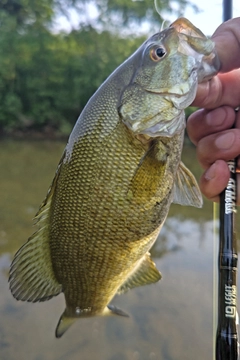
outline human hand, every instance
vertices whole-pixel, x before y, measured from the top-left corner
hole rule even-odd
[[[223,191],[227,184],[229,177],[229,171],[226,161],[234,158],[240,156],[240,113],[235,113],[234,109],[240,104],[240,17],[229,21],[223,24],[217,29],[212,38],[215,42],[217,51],[221,64],[220,73],[210,81],[199,85],[197,95],[193,105],[205,108],[196,112],[189,117],[187,125],[187,130],[191,140],[197,147],[197,153],[198,159],[201,165],[205,170],[200,180],[200,188],[205,196],[214,201],[218,201],[218,195]],[[240,190],[240,175],[238,175],[238,186]],[[240,204],[240,191],[238,191],[238,202]]]

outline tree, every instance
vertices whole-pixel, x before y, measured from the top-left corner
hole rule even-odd
[[[122,28],[130,28],[147,20],[157,24],[159,30],[159,16],[154,10],[152,0],[140,1],[118,0],[95,0],[91,2],[84,0],[1,0],[0,7],[0,132],[8,132],[27,129],[41,130],[50,128],[55,131],[69,132],[79,113],[83,108],[89,98],[110,73],[134,51],[143,42],[143,37],[132,35],[127,37],[123,35]],[[55,17],[61,13],[67,16],[71,7],[81,13],[79,28],[74,30],[69,33],[63,32],[57,34],[52,31]],[[83,22],[82,18],[89,12],[89,3],[98,9],[98,18],[93,21],[87,17]],[[171,11],[173,0],[160,0],[159,7]],[[178,4],[184,7],[188,4],[187,0],[179,0]]]
[[[164,16],[161,15],[162,11],[165,14],[169,13],[174,14],[177,16],[183,15],[186,6],[191,6],[196,12],[199,8],[188,0],[112,0],[94,0],[90,1],[86,0],[76,0],[71,4],[71,0],[69,0],[67,7],[62,6],[61,8],[63,13],[67,14],[69,9],[74,9],[79,15],[79,26],[91,26],[95,28],[109,30],[116,30],[122,32],[126,27],[129,33],[133,27],[135,32],[136,28],[147,22],[153,26],[151,27],[159,28],[159,24],[164,20]],[[94,7],[97,10],[98,16],[93,20],[90,13]]]

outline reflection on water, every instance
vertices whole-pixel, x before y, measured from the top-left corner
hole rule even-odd
[[[64,301],[62,295],[44,303],[35,304],[18,302],[13,299],[8,289],[7,277],[10,262],[14,253],[33,231],[31,221],[45,195],[54,173],[65,144],[57,142],[20,142],[2,141],[0,145],[0,280],[1,287],[0,304],[1,319],[0,330],[0,360],[26,359],[35,360],[93,360],[97,359],[104,360],[191,360],[210,359],[212,355],[212,319],[213,315],[212,300],[212,205],[207,202],[202,210],[187,207],[173,206],[152,253],[157,266],[164,278],[157,284],[135,289],[115,298],[113,303],[131,315],[129,319],[117,317],[82,319],[76,322],[60,340],[56,340],[54,336],[55,327],[64,308]],[[190,165],[196,166],[193,151],[186,148],[184,154],[186,163],[196,174],[199,170]]]

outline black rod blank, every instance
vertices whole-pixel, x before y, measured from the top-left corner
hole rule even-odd
[[[237,265],[238,261],[237,244],[235,229],[235,219],[237,194],[236,173],[236,159],[235,159],[228,162],[230,172],[230,176],[227,187],[220,195],[220,212],[219,216],[220,220],[219,250],[218,261],[218,322],[216,342],[216,360],[238,360],[238,355],[237,310]],[[232,18],[232,0],[223,0],[223,21],[226,21]]]
[[[232,18],[232,0],[223,0],[223,21],[226,21]]]
[[[237,322],[237,264],[238,260],[237,245],[235,230],[236,185],[236,161],[233,160],[228,162],[230,173],[230,178],[227,187],[220,196],[220,229],[219,246],[218,269],[219,278],[218,281],[218,323],[216,345],[216,360],[238,360],[238,345]]]

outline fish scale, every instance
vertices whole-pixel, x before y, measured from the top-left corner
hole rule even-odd
[[[20,249],[15,256],[11,265],[9,281],[12,294],[16,299],[35,302],[48,300],[63,291],[66,304],[66,308],[60,319],[56,329],[56,336],[60,337],[77,318],[99,315],[126,315],[123,311],[109,304],[113,297],[132,288],[157,282],[162,277],[150,256],[149,251],[154,243],[165,220],[172,202],[201,207],[202,199],[196,180],[191,173],[181,162],[181,154],[185,127],[184,108],[192,102],[196,93],[198,82],[213,76],[217,71],[219,64],[212,41],[206,37],[186,19],[179,19],[168,28],[150,37],[136,52],[114,71],[91,98],[82,112],[72,132],[50,188],[36,216],[38,229]]]
[[[75,257],[74,253],[69,252],[69,258],[61,249],[61,243],[55,241],[60,235],[51,233],[50,248],[52,243],[58,246],[52,248],[52,255],[53,263],[56,267],[56,272],[64,287],[74,288],[75,292],[70,292],[68,298],[70,303],[81,304],[81,308],[87,308],[91,304],[93,292],[100,294],[104,291],[106,299],[106,283],[108,288],[114,288],[109,293],[115,292],[119,286],[119,278],[125,279],[129,271],[130,265],[134,265],[147,251],[151,245],[151,235],[137,243],[138,252],[132,252],[133,245],[126,246],[127,241],[134,241],[156,229],[156,225],[150,221],[145,209],[142,209],[142,204],[146,207],[145,191],[141,191],[142,182],[139,182],[139,207],[143,210],[140,217],[136,204],[136,196],[132,198],[127,208],[123,199],[125,199],[138,165],[144,153],[143,147],[139,142],[139,147],[133,149],[138,153],[138,157],[133,153],[131,135],[122,137],[122,133],[130,132],[123,123],[119,123],[115,132],[108,139],[102,153],[96,152],[99,158],[95,159],[92,155],[95,172],[95,189],[85,187],[85,191],[90,192],[92,196],[88,195],[83,218],[83,224],[79,223],[79,228],[85,235],[85,242],[78,241],[81,236],[81,231],[77,232],[75,227],[77,238],[71,235],[72,249],[76,249],[78,242],[80,247],[79,252],[80,256]],[[66,179],[64,180],[65,173],[63,168],[59,181],[68,183],[70,178],[77,179],[77,183],[85,182],[85,178],[88,173],[84,168],[89,166],[84,161],[77,164],[82,170],[81,174],[72,174],[71,165],[66,168]],[[70,262],[76,266],[71,267],[75,269],[74,277],[79,279],[79,289],[71,283],[72,272],[66,264]],[[105,230],[99,243],[98,228],[93,226],[92,222],[105,225]],[[143,183],[145,189],[152,186],[153,178],[149,176],[147,167],[145,176],[149,180]],[[116,181],[116,175],[119,171],[120,175],[120,193],[115,193]],[[77,158],[82,149],[76,145],[70,159]],[[97,211],[96,216],[90,216],[89,211],[92,206],[91,198],[95,200],[94,206]],[[117,159],[118,167],[113,172],[111,165],[113,158]],[[162,217],[157,216],[158,222],[162,223],[166,215],[166,206]],[[130,218],[131,232],[125,223],[124,218]],[[115,263],[115,253],[121,253],[121,257]],[[74,206],[68,198],[67,203],[73,210]],[[84,264],[83,268],[75,264],[80,261]],[[176,169],[180,159],[174,159]],[[84,203],[80,193],[78,203]],[[56,207],[57,214],[64,211]],[[64,247],[66,240],[62,233],[63,245]],[[80,276],[84,273],[88,273],[87,278]],[[126,162],[128,166],[128,171],[124,170]],[[117,141],[119,137],[125,140],[121,142]],[[67,278],[63,281],[64,274],[68,274]],[[72,188],[78,191],[77,184]],[[160,186],[154,186],[155,192]],[[140,228],[144,234],[138,233]],[[74,191],[71,195],[75,200]],[[161,182],[161,176],[156,179]],[[132,236],[136,231],[138,236]],[[104,248],[104,254],[99,250]],[[74,172],[78,171],[74,165]],[[61,202],[56,198],[55,202]],[[157,235],[154,234],[153,241]],[[129,216],[130,208],[132,212]],[[114,283],[115,275],[117,278]],[[152,205],[149,210],[152,211]]]

